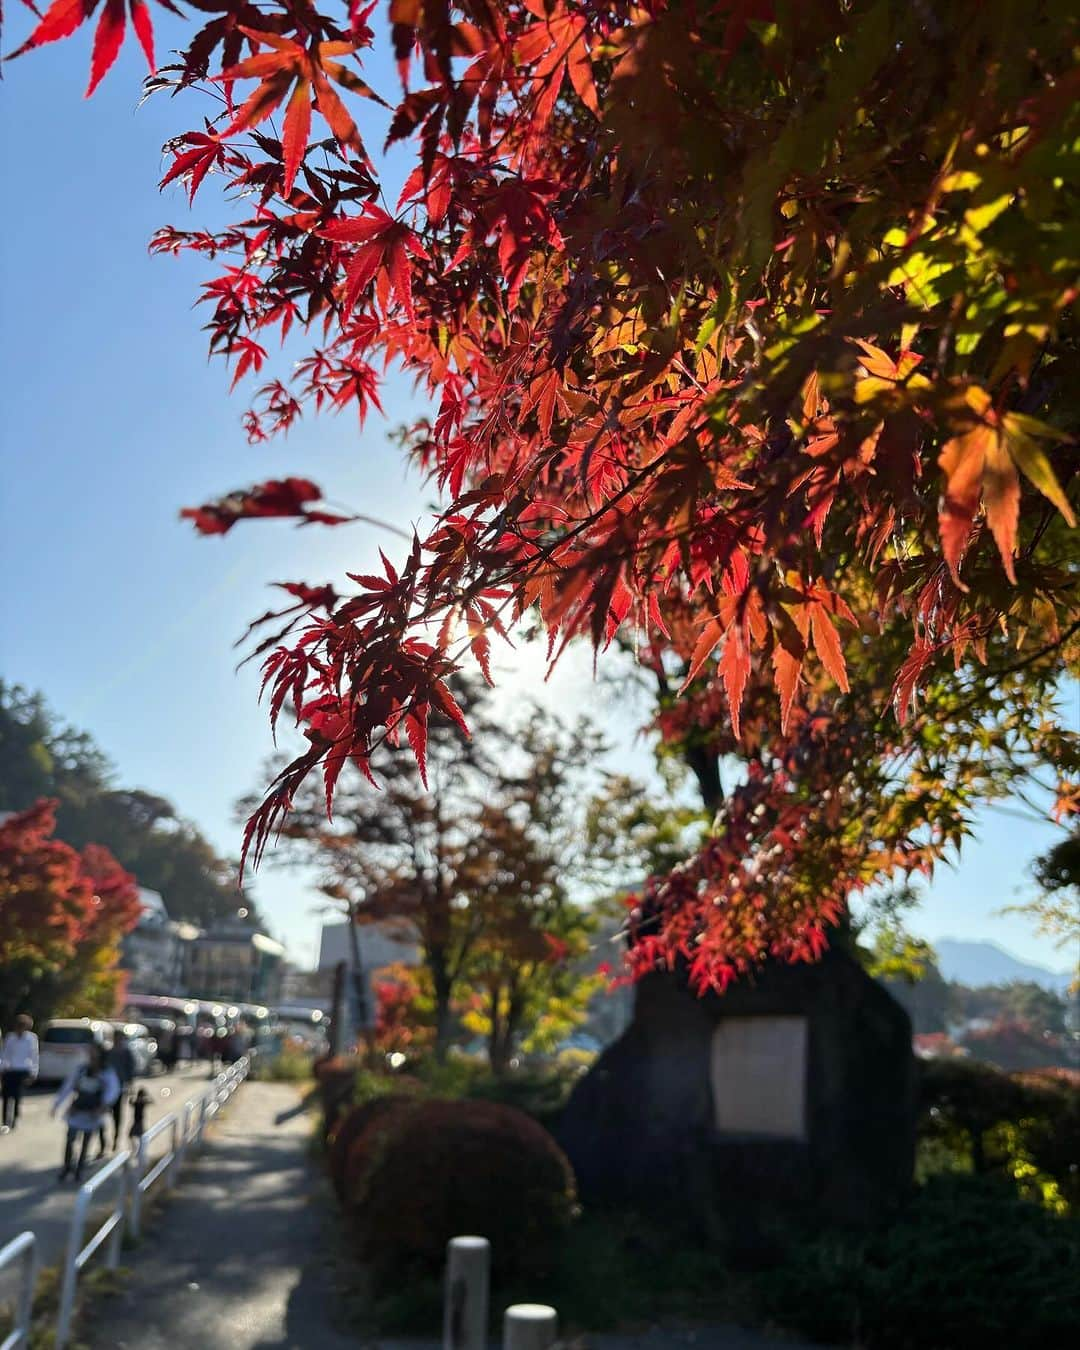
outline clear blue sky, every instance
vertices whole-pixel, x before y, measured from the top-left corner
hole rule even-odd
[[[0,260],[3,479],[0,491],[0,553],[6,582],[0,594],[0,675],[42,690],[62,716],[91,731],[116,764],[121,781],[166,793],[223,851],[238,851],[233,800],[260,782],[260,765],[272,747],[252,668],[235,675],[232,643],[269,602],[268,580],[333,580],[348,570],[370,571],[375,545],[387,540],[368,528],[304,532],[285,525],[241,525],[223,539],[201,539],[177,518],[178,509],[261,479],[293,472],[313,477],[334,499],[402,525],[420,515],[429,492],[405,471],[385,432],[416,410],[406,384],[388,391],[387,423],[371,417],[362,435],[351,417],[306,422],[283,441],[249,448],[240,426],[243,391],[229,398],[223,364],[207,361],[199,309],[191,309],[199,281],[212,274],[196,262],[149,258],[145,244],[157,226],[192,220],[180,188],[157,194],[163,140],[198,123],[197,99],[155,98],[135,112],[143,61],[130,42],[94,100],[82,101],[90,52],[87,32],[6,66],[0,89],[0,165],[5,201]],[[960,867],[939,873],[913,926],[929,937],[990,937],[1023,957],[1061,967],[1067,960],[1019,919],[991,915],[1030,887],[1025,869],[1053,831],[988,812]],[[301,964],[314,956],[317,898],[303,880],[263,871],[255,888],[260,903]],[[572,656],[552,697],[591,700],[590,661]],[[625,761],[640,770],[632,724],[622,727],[604,718],[626,748]],[[18,7],[8,13],[6,48],[22,37],[24,14]],[[213,224],[213,179],[193,220]],[[159,54],[168,49],[168,17],[155,7]],[[530,661],[522,679],[537,688],[537,663]]]

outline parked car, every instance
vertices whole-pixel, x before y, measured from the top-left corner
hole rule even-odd
[[[157,1052],[157,1043],[146,1024],[121,1021],[114,1021],[110,1023],[116,1032],[123,1031],[133,1056],[135,1068],[135,1077],[148,1076],[152,1071]]]
[[[104,1051],[110,1049],[114,1039],[113,1026],[107,1021],[84,1018],[80,1019],[55,1019],[46,1023],[39,1045],[39,1082],[62,1082],[75,1067],[88,1059],[90,1046],[96,1042]]]
[[[199,1005],[196,1001],[167,996],[137,994],[129,995],[122,1011],[124,1017],[148,1026],[157,1033],[159,1057],[167,1069],[173,1068],[178,1062],[195,1060],[196,1056],[196,1019]],[[158,1019],[162,1025],[152,1026],[153,1019]],[[172,1026],[165,1027],[166,1022]]]

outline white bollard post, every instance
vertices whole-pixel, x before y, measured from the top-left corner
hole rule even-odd
[[[558,1322],[556,1310],[546,1305],[532,1304],[520,1304],[508,1307],[504,1317],[503,1350],[550,1350],[557,1340]]]
[[[490,1244],[486,1238],[477,1236],[459,1236],[448,1242],[444,1301],[443,1350],[486,1350],[489,1300]]]

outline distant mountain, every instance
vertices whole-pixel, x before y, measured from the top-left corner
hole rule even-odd
[[[1058,971],[1033,963],[1022,961],[993,942],[945,938],[933,943],[937,956],[938,967],[944,979],[972,987],[1017,982],[1031,982],[1063,994],[1068,989],[1072,976],[1068,971]]]

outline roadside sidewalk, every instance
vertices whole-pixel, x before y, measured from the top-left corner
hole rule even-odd
[[[311,1202],[310,1166],[307,1153],[311,1117],[299,1110],[300,1092],[292,1085],[249,1082],[242,1087],[213,1131],[202,1156],[184,1171],[182,1180],[128,1263],[132,1272],[118,1296],[96,1302],[83,1323],[80,1340],[98,1350],[320,1350],[355,1350],[357,1339],[337,1331],[330,1322],[338,1302],[329,1277],[319,1207]]]

